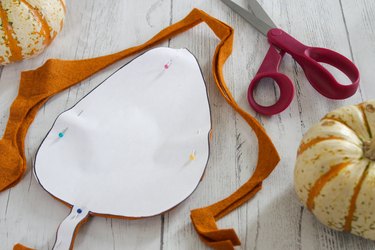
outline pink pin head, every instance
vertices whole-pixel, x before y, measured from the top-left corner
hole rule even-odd
[[[164,69],[167,69],[171,66],[172,62],[170,59],[164,66]]]

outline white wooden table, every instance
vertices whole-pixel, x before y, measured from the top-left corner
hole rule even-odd
[[[296,151],[303,133],[328,111],[343,105],[356,103],[375,97],[374,73],[375,65],[375,2],[371,0],[265,0],[260,2],[265,9],[279,26],[306,44],[334,49],[355,61],[361,72],[361,86],[356,95],[344,101],[331,101],[319,95],[308,83],[300,67],[289,57],[284,58],[281,68],[296,84],[296,97],[289,108],[281,114],[270,118],[257,115],[248,106],[245,93],[250,80],[255,73],[268,48],[268,43],[264,37],[218,0],[193,1],[163,0],[142,1],[136,0],[110,0],[102,1],[81,0],[69,1],[66,22],[62,32],[47,50],[39,57],[2,68],[0,82],[0,135],[4,131],[9,113],[9,108],[16,95],[21,71],[38,67],[48,58],[82,59],[111,53],[143,42],[163,28],[181,19],[194,7],[200,8],[234,27],[236,32],[233,54],[225,66],[225,77],[237,101],[263,124],[273,140],[282,158],[277,168],[264,183],[264,188],[249,202],[218,222],[221,228],[234,227],[242,242],[240,249],[279,250],[300,249],[306,250],[325,249],[351,249],[360,250],[375,249],[375,242],[331,230],[322,225],[305,209],[299,204],[293,189],[293,173]],[[218,40],[205,24],[201,25],[163,44],[175,48],[186,47],[198,58],[208,85],[214,131],[211,143],[211,155],[204,179],[191,197],[171,211],[163,215],[141,220],[131,221],[117,219],[93,218],[81,228],[75,243],[75,249],[172,249],[208,249],[199,240],[190,222],[189,211],[212,203],[229,195],[251,175],[257,159],[257,142],[255,136],[245,123],[226,103],[215,86],[211,72],[211,59]],[[68,208],[56,201],[39,186],[31,171],[33,159],[37,148],[58,114],[70,107],[126,61],[122,61],[84,82],[56,96],[43,107],[29,130],[25,149],[28,162],[28,172],[17,186],[0,194],[0,249],[10,250],[16,242],[38,249],[52,249],[57,227],[69,212]],[[258,90],[258,96],[265,103],[275,100],[273,84],[266,84]],[[247,0],[237,0],[239,4],[246,6]]]

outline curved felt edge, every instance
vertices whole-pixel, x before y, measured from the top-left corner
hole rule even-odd
[[[252,176],[248,181],[232,194],[226,198],[205,208],[193,210],[191,213],[192,222],[200,237],[207,245],[217,249],[232,250],[234,245],[240,244],[238,238],[233,230],[217,230],[215,221],[221,218],[243,204],[251,198],[261,189],[262,181],[267,178],[279,162],[280,158],[274,145],[264,129],[256,119],[239,107],[225,83],[223,75],[222,68],[225,62],[230,55],[232,50],[233,36],[233,29],[220,21],[209,16],[203,15],[204,20],[221,40],[216,49],[213,62],[213,70],[215,81],[221,93],[228,103],[234,110],[240,114],[254,131],[258,139],[259,148],[257,165],[255,171]]]
[[[233,35],[233,29],[229,26],[198,9],[193,9],[184,19],[164,29],[148,41],[141,45],[127,49],[111,55],[77,61],[66,61],[55,59],[50,59],[41,67],[35,70],[22,72],[19,94],[14,103],[22,103],[24,97],[33,96],[33,100],[24,105],[31,105],[30,109],[38,103],[46,100],[56,94],[83,80],[115,62],[128,56],[133,55],[142,50],[149,48],[159,42],[168,39],[193,27],[204,21],[211,28],[221,41],[216,49],[213,61],[213,71],[215,82],[219,90],[225,99],[246,121],[254,131],[258,138],[259,151],[257,167],[252,177],[233,194],[225,199],[205,208],[202,215],[195,215],[194,209],[192,212],[192,222],[200,236],[204,236],[199,232],[207,232],[216,227],[215,220],[222,217],[251,198],[261,188],[261,183],[272,171],[276,166],[280,159],[275,147],[263,128],[256,119],[239,107],[226,85],[223,76],[222,67],[232,51]],[[233,249],[233,244],[240,244],[238,238],[235,234],[233,229],[221,231],[213,231],[207,234],[213,241],[209,242],[203,240],[207,245],[217,249],[229,250]],[[15,121],[19,123],[9,130],[12,137],[15,129],[16,133],[20,125],[23,121]],[[7,180],[8,182],[13,183],[18,181],[23,172],[14,176],[13,180]],[[15,107],[11,112],[10,117],[20,117]],[[21,117],[26,117],[30,123],[34,119],[36,113],[29,117],[21,113]],[[202,220],[194,219],[195,217],[200,218],[204,218]],[[20,141],[24,140],[24,135],[22,135]],[[72,72],[79,72],[79,74],[72,74]],[[31,85],[34,89],[30,91]],[[211,219],[204,219],[205,216]],[[40,88],[35,88],[35,86],[40,86]]]

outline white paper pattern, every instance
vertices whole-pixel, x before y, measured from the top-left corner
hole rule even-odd
[[[35,173],[40,184],[52,195],[72,205],[80,204],[92,212],[130,217],[145,217],[159,214],[177,205],[189,196],[197,186],[203,174],[209,155],[209,134],[211,127],[210,112],[206,88],[198,63],[192,54],[185,49],[157,48],[144,53],[119,70],[69,110],[59,116],[38,151],[35,163]]]

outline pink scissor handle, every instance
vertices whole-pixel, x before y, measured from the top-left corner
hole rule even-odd
[[[305,46],[301,43],[282,30],[280,29],[271,29],[267,34],[270,44],[291,55],[302,68],[307,78],[312,85],[318,92],[327,97],[333,99],[344,99],[350,97],[357,91],[359,84],[359,73],[358,69],[349,59],[334,51],[328,49]],[[344,85],[338,82],[330,72],[319,63],[319,62],[328,64],[338,69],[346,75],[350,79],[351,83],[350,85]]]
[[[247,96],[249,104],[255,111],[264,115],[273,115],[281,112],[287,108],[291,102],[294,96],[294,86],[290,79],[284,74],[278,72],[279,65],[284,54],[284,52],[279,52],[275,47],[271,45],[256,75],[249,85]],[[263,106],[257,103],[254,98],[253,94],[255,89],[263,78],[272,78],[279,88],[280,92],[280,96],[277,102],[270,106]]]

